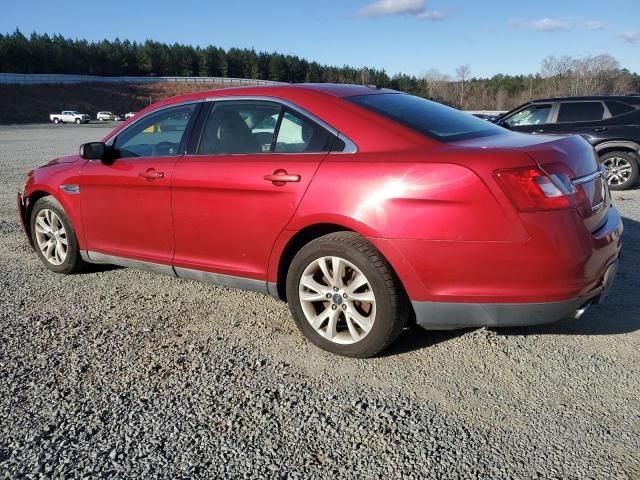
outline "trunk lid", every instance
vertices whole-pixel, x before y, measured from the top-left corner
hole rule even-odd
[[[566,175],[575,189],[575,194],[569,196],[570,201],[584,219],[585,225],[591,233],[598,230],[606,220],[606,216],[610,203],[610,196],[600,163],[592,146],[579,136],[569,136],[565,137],[549,137],[551,141],[530,146],[526,148],[527,152],[547,174],[559,176]]]
[[[585,225],[590,232],[598,230],[605,221],[610,204],[610,196],[600,163],[592,146],[585,140],[578,136],[557,136],[529,135],[510,132],[503,135],[492,136],[457,142],[461,146],[473,148],[517,150],[525,153],[531,157],[547,175],[554,176],[555,180],[567,180],[576,192],[568,197],[571,203],[584,219]]]

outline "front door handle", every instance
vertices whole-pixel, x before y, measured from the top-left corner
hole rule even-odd
[[[592,131],[597,132],[602,132],[607,130],[607,127],[597,127]]]
[[[288,182],[299,182],[301,177],[296,174],[289,174],[286,170],[282,169],[278,169],[273,172],[273,174],[269,174],[264,176],[264,180],[271,182],[277,186],[281,186]]]
[[[157,172],[154,168],[150,168],[145,171],[139,173],[139,177],[149,180],[161,179],[164,178],[164,172],[158,171]]]

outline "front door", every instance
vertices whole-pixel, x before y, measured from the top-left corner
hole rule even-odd
[[[218,283],[230,283],[220,280],[220,275],[266,281],[269,255],[276,239],[292,217],[320,163],[330,150],[336,136],[299,113],[274,102],[238,100],[234,101],[217,101],[206,114],[199,143],[190,147],[192,152],[177,161],[173,183],[173,209],[176,249],[174,263],[178,275],[207,280],[199,272],[211,272],[218,275],[208,279]]]
[[[169,265],[174,252],[173,229],[171,214],[171,178],[185,132],[194,113],[195,103],[163,109],[141,119],[118,134],[113,143],[113,161],[87,161],[80,171],[80,182],[82,218],[87,248],[91,252],[149,262]]]

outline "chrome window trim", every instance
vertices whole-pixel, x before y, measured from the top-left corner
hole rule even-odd
[[[270,96],[227,96],[223,97],[210,97],[206,98],[207,102],[244,101],[263,101],[277,103],[303,115],[319,125],[341,140],[345,143],[345,149],[340,152],[308,152],[306,153],[325,154],[330,153],[337,154],[356,153],[358,149],[357,145],[351,140],[336,129],[309,111],[283,98]],[[289,154],[301,154],[293,152],[272,152],[270,153]]]
[[[596,179],[599,177],[604,175],[604,165],[600,164],[596,172],[593,173],[582,177],[576,178],[570,182],[574,185],[579,185],[587,183]]]
[[[286,106],[299,113],[305,116],[327,130],[345,143],[345,148],[339,152],[302,152],[298,153],[292,152],[270,152],[271,154],[286,155],[315,154],[352,154],[358,152],[358,145],[345,135],[312,113],[297,105],[287,100],[278,97],[264,96],[226,96],[224,97],[211,97],[196,99],[174,103],[163,106],[148,112],[137,118],[106,141],[104,145],[112,146],[118,136],[148,116],[167,109],[192,104],[210,102],[235,101],[266,101],[280,104]],[[193,156],[204,155],[210,156],[215,154],[196,154]],[[250,155],[248,154],[232,154],[235,155]]]
[[[165,105],[156,109],[147,112],[141,116],[136,118],[124,128],[120,130],[114,135],[109,138],[104,144],[108,146],[112,146],[116,138],[124,132],[142,120],[153,114],[157,113],[170,108],[178,107],[205,102],[205,99],[194,99],[192,100],[183,101]]]

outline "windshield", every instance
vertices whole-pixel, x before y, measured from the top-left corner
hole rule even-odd
[[[505,132],[502,128],[453,108],[415,96],[399,93],[388,93],[347,97],[346,100],[372,111],[436,140],[446,142],[499,134]]]

